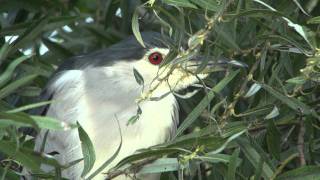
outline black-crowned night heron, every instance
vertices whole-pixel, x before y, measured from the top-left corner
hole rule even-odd
[[[199,80],[185,69],[177,67],[171,72],[170,64],[160,67],[162,61],[170,50],[158,40],[162,37],[156,33],[149,32],[141,34],[147,48],[143,48],[133,36],[106,49],[87,55],[72,58],[60,66],[50,81],[44,93],[44,98],[54,100],[52,104],[41,113],[67,123],[79,123],[89,136],[94,145],[96,156],[96,161],[91,172],[95,171],[100,166],[117,151],[121,137],[119,127],[122,135],[122,146],[116,158],[105,168],[104,172],[117,164],[121,159],[134,153],[139,149],[145,148],[165,142],[175,134],[178,122],[178,105],[174,96],[171,92],[183,89]],[[54,157],[62,164],[66,164],[82,158],[81,144],[77,128],[66,131],[50,131],[47,135],[44,152],[49,153],[55,152]],[[62,172],[63,177],[70,179],[80,179],[84,163],[80,162]],[[36,139],[36,151],[40,151],[46,130],[41,130]],[[128,120],[137,113],[137,102],[138,98],[143,99],[139,104],[141,113],[137,121],[128,125]],[[138,84],[134,75],[133,68],[143,77],[144,86]],[[149,97],[159,97],[168,94],[158,101],[151,101]],[[45,171],[51,171],[51,167],[42,166]],[[155,175],[145,179],[156,179],[160,176]],[[94,179],[104,179],[102,173]],[[205,78],[205,74],[198,74],[199,78]],[[125,179],[124,175],[118,178]]]

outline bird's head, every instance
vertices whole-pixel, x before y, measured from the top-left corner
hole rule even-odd
[[[197,70],[200,64],[202,64],[203,57],[199,56],[193,57],[186,61],[178,62],[179,55],[169,63],[165,63],[170,50],[163,42],[161,35],[157,33],[149,32],[147,33],[142,33],[142,38],[146,47],[141,46],[134,37],[132,37],[111,47],[110,50],[118,56],[122,56],[122,61],[115,61],[114,67],[120,67],[117,69],[123,69],[123,67],[129,67],[134,76],[139,80],[143,87],[143,94],[146,98],[155,96],[158,97],[173,91],[178,91],[187,87],[208,76],[208,70],[213,68],[222,67],[229,63],[228,61],[208,62],[205,68],[202,68],[202,71],[196,73]]]
[[[145,85],[145,89],[146,93],[152,93],[152,95],[162,95],[165,93],[172,91],[178,91],[187,87],[206,77],[209,74],[204,71],[197,74],[195,72],[197,66],[195,65],[200,61],[193,59],[183,62],[178,63],[174,63],[175,59],[169,63],[164,63],[169,53],[169,49],[164,47],[153,47],[148,49],[147,48],[145,55],[139,60],[134,63],[134,67],[139,74],[143,77]]]

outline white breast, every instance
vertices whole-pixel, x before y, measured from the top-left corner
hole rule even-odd
[[[122,159],[127,156],[133,154],[136,150],[149,147],[166,141],[175,130],[177,123],[173,119],[178,120],[178,111],[176,101],[172,93],[159,101],[147,101],[140,104],[142,113],[138,121],[131,125],[127,125],[127,121],[136,114],[137,108],[135,101],[140,94],[141,88],[135,81],[134,77],[122,76],[125,72],[117,71],[112,71],[106,68],[102,69],[91,68],[81,72],[77,71],[76,78],[70,79],[64,76],[70,75],[71,71],[60,76],[52,88],[57,90],[54,97],[58,102],[51,106],[47,114],[63,121],[70,122],[77,120],[85,130],[94,144],[96,155],[96,162],[91,172],[95,171],[99,167],[109,158],[114,154],[120,143],[121,139],[120,133],[117,122],[119,122],[122,135],[122,147],[116,159],[106,168],[104,172],[116,164]],[[50,133],[47,141],[46,152],[59,151],[58,160],[63,163],[78,159],[82,155],[78,132],[74,130],[65,133],[57,132]],[[76,179],[81,175],[83,164],[79,165],[62,173],[67,176],[72,176]],[[38,138],[37,142],[38,150],[43,135],[43,131]],[[96,178],[102,179],[103,175]],[[68,157],[62,155],[67,153]],[[132,68],[129,72],[132,73]]]

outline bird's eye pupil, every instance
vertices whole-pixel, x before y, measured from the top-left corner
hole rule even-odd
[[[153,58],[153,60],[158,61],[159,60],[159,56],[158,55],[154,55]]]
[[[161,63],[163,59],[162,56],[162,54],[158,52],[155,52],[149,55],[149,59],[150,63],[155,64],[153,65],[157,65]]]

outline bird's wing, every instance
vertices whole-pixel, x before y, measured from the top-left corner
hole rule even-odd
[[[52,102],[49,106],[38,109],[38,113],[51,117],[68,124],[76,124],[84,113],[88,108],[82,105],[85,98],[83,98],[85,92],[83,88],[86,81],[83,79],[85,70],[63,70],[57,72],[50,81],[42,97],[51,98]],[[35,143],[35,151],[42,152],[53,155],[58,160],[60,164],[65,165],[83,158],[78,129],[68,129],[64,131],[58,130],[52,130],[48,131],[43,128],[37,135]],[[62,172],[63,177],[67,177],[71,179],[80,179],[83,167],[83,161],[75,165]],[[54,170],[53,167],[43,165],[42,169],[47,172]]]

